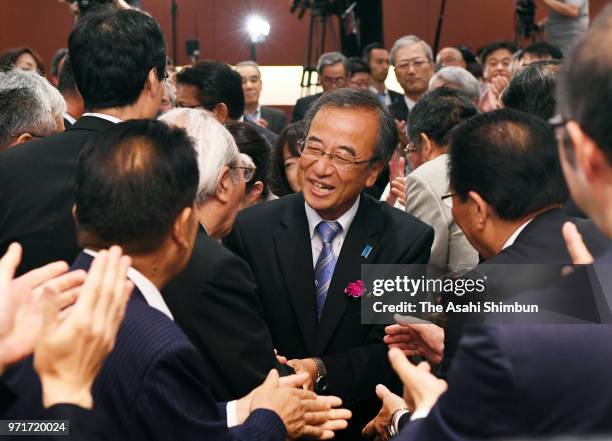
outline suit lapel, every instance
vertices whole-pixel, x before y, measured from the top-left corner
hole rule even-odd
[[[317,330],[316,300],[314,282],[314,271],[312,261],[312,251],[307,219],[305,213],[303,196],[296,196],[281,219],[282,228],[275,234],[274,239],[280,269],[293,304],[296,316],[306,345],[311,353],[314,349]]]
[[[344,291],[349,282],[353,282],[361,278],[361,264],[373,263],[377,252],[381,233],[383,226],[383,220],[376,203],[369,197],[362,194],[359,208],[346,236],[336,264],[319,325],[315,350],[317,354],[321,354],[324,350],[339,323],[347,307],[353,302],[359,301],[348,296]],[[362,256],[364,248],[368,245],[372,247],[367,257]]]

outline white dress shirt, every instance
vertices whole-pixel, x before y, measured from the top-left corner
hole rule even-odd
[[[76,121],[76,119],[68,113],[67,112],[62,114],[63,118],[67,120],[70,124],[74,124]]]
[[[502,248],[502,250],[512,246],[519,235],[524,229],[535,217],[528,220],[519,226],[507,240],[504,244]]]
[[[316,211],[305,202],[305,209],[308,222],[311,241],[313,264],[313,268],[316,267],[316,263],[323,246],[322,239],[316,231],[316,227],[320,222],[324,220]],[[336,259],[338,258],[345,238],[348,230],[358,210],[360,199],[360,195],[351,207],[339,218],[335,220],[342,226],[342,231],[337,234],[332,241],[333,252]]]
[[[413,107],[416,105],[416,101],[414,101],[409,98],[405,95],[404,94],[404,99],[407,107],[409,111],[412,111]]]
[[[81,116],[90,116],[99,118],[104,119],[115,124],[123,122],[121,119],[114,117],[110,115],[102,114],[103,113],[87,112],[89,113],[85,113]]]

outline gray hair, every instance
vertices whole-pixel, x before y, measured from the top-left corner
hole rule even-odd
[[[184,128],[194,141],[194,147],[196,151],[199,171],[199,184],[195,202],[200,205],[215,193],[222,169],[226,166],[231,167],[241,163],[240,153],[232,136],[225,127],[214,118],[210,112],[200,109],[179,108],[168,111],[158,119],[170,125]]]
[[[433,90],[433,85],[439,80],[447,84],[451,84],[464,92],[470,99],[478,101],[480,98],[480,83],[473,75],[464,68],[452,66],[441,68],[430,80],[429,85],[429,90]]]
[[[342,53],[338,52],[328,52],[322,54],[319,58],[317,64],[317,71],[320,76],[324,67],[330,66],[339,63],[346,64],[346,57]]]
[[[399,141],[398,134],[394,119],[386,105],[382,104],[374,94],[368,91],[359,90],[346,88],[342,88],[325,93],[314,103],[308,111],[304,119],[305,133],[309,132],[311,124],[314,118],[319,111],[327,107],[351,110],[363,109],[371,111],[377,115],[379,130],[374,151],[374,157],[378,157],[383,164],[387,164],[390,160],[394,152]],[[373,164],[378,161],[372,161]]]
[[[11,90],[22,90],[14,94],[15,102],[8,102],[9,109],[4,107],[0,113],[0,144],[4,145],[11,136],[26,133],[31,133],[41,137],[51,135],[57,131],[57,124],[52,114],[49,96],[44,85],[46,81],[38,73],[16,69],[6,72],[0,72],[0,92],[5,92],[6,97]],[[17,100],[20,104],[16,105]]]
[[[247,67],[247,66],[255,68],[260,76],[261,78],[261,73],[259,67],[259,66],[256,62],[251,60],[246,60],[248,61],[242,61],[238,63],[235,65],[235,69],[239,68],[240,67]]]
[[[418,37],[413,35],[407,35],[409,36],[404,36],[395,41],[390,51],[390,60],[392,65],[395,66],[395,56],[398,50],[404,47],[408,47],[417,44],[421,44],[426,53],[428,60],[433,62],[433,52],[430,46],[424,41]]]

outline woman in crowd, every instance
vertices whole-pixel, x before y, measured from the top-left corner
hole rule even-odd
[[[301,191],[301,185],[298,179],[298,162],[300,157],[298,143],[304,136],[304,124],[300,121],[291,124],[285,127],[279,134],[277,142],[274,147],[269,181],[272,192],[279,197],[296,192]]]
[[[24,70],[29,70],[36,71],[42,75],[45,75],[45,67],[42,58],[33,49],[26,47],[15,48],[10,49],[1,54],[0,55],[0,68],[11,65],[13,65],[17,68]]]

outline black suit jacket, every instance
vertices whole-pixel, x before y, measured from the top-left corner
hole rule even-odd
[[[82,117],[72,127],[61,133],[21,145],[17,148],[10,149],[0,154],[0,187],[2,191],[0,195],[0,253],[4,253],[5,249],[14,241],[21,243],[24,251],[19,273],[38,267],[55,260],[64,260],[71,263],[79,252],[74,222],[71,211],[74,203],[74,172],[78,155],[88,139],[93,135],[111,126],[111,122],[95,117]]]
[[[479,277],[486,276],[488,284],[494,287],[493,292],[487,292],[488,297],[491,293],[495,297],[486,300],[502,301],[521,292],[542,288],[552,284],[560,278],[559,265],[572,263],[561,230],[566,221],[573,221],[580,231],[587,246],[595,256],[600,255],[606,251],[610,245],[610,241],[597,230],[593,223],[589,220],[568,217],[561,209],[556,208],[542,213],[534,218],[517,237],[512,245],[476,267],[475,272]],[[463,313],[449,313],[445,331],[445,351],[442,367],[443,374],[448,372],[459,343],[463,329],[469,318]],[[484,315],[470,315],[469,323],[484,323]],[[550,264],[547,268],[541,267],[535,272],[527,265],[516,266],[515,264]],[[453,297],[453,301],[472,300],[469,298],[461,299]]]
[[[369,419],[375,415],[379,407],[374,391],[376,384],[395,379],[387,360],[387,349],[383,341],[384,325],[361,325],[360,302],[343,293],[348,284],[361,278],[361,264],[379,264],[424,263],[428,261],[434,230],[412,216],[362,194],[357,213],[348,231],[337,261],[320,322],[317,321],[312,250],[303,194],[297,193],[240,212],[232,232],[226,239],[226,245],[250,264],[256,279],[264,316],[271,331],[275,347],[282,355],[293,358],[321,357],[327,370],[328,393],[341,396],[353,413],[348,432],[343,436],[357,436]],[[362,251],[369,244],[373,249],[367,258],[361,257]]]
[[[396,99],[389,107],[390,112],[396,120],[402,121],[406,121],[409,115],[409,110],[402,94],[401,97]]]
[[[405,103],[404,98],[403,100],[404,95],[400,93],[388,89],[388,92],[391,99],[391,105],[395,104],[400,101]]]
[[[261,106],[261,117],[268,122],[268,129],[272,131],[277,134],[286,126],[286,118],[285,113],[281,110],[271,107],[267,107]]]
[[[92,389],[95,406],[109,417],[126,440],[140,441],[191,440],[202,439],[227,440],[284,441],[286,433],[283,423],[275,413],[266,409],[256,409],[243,424],[231,429],[227,428],[225,403],[216,403],[211,394],[202,358],[175,323],[162,313],[149,306],[136,287],[128,303],[124,319],[119,330],[114,348],[97,376]],[[21,364],[7,381],[20,397],[9,413],[10,417],[28,418],[41,412],[34,403],[41,403],[40,383],[32,367],[31,358]],[[88,269],[93,258],[82,252],[73,265],[72,269]]]
[[[277,364],[271,335],[263,315],[253,274],[247,263],[209,236],[201,229],[198,233],[191,258],[183,272],[163,289],[162,294],[177,323],[204,359],[213,395],[217,401],[227,401],[242,397],[261,384],[270,369],[275,368],[282,373],[290,373],[287,367]]]
[[[316,94],[303,97],[297,100],[294,107],[292,115],[292,122],[296,122],[302,120],[305,116],[307,112],[315,101],[321,96],[322,96],[323,92],[321,92]]]

